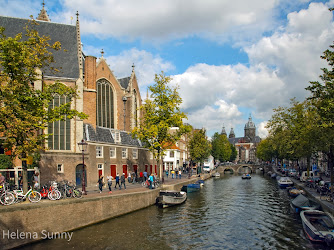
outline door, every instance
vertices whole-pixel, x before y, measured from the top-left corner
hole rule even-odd
[[[99,178],[102,174],[102,169],[99,169],[98,172],[98,173]]]
[[[116,177],[116,165],[110,165],[111,176],[115,179]]]
[[[146,163],[145,167],[145,171],[146,173],[148,169],[148,165]]]
[[[133,170],[136,174],[137,173],[138,167],[138,165],[133,165]]]
[[[127,171],[127,165],[123,165],[123,172],[125,175],[126,178],[128,174]]]
[[[78,186],[82,185],[83,168],[83,166],[84,165],[80,164],[76,166],[76,186]],[[84,186],[87,186],[87,177],[86,166],[85,169],[85,183],[86,185]]]
[[[152,168],[153,168],[151,164],[150,166],[150,174],[152,174]]]

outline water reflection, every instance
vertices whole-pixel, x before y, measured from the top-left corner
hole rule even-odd
[[[240,176],[228,175],[222,178],[207,180],[200,192],[188,194],[188,200],[181,206],[163,209],[153,206],[127,215],[75,231],[71,241],[59,240],[45,241],[24,247],[24,249],[62,249],[66,248],[79,249],[326,249],[321,245],[313,245],[305,238],[299,216],[290,213],[289,198],[286,191],[279,189],[275,181],[260,175],[253,175],[251,180],[242,180]]]

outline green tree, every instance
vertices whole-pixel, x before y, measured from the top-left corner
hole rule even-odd
[[[237,155],[237,151],[234,145],[232,144],[230,144],[231,152],[230,159],[229,160],[230,162],[234,162],[236,159]]]
[[[261,141],[257,147],[256,155],[257,157],[258,158],[264,161],[271,161],[273,157],[276,157],[276,153],[274,149],[274,147],[272,143],[272,139],[269,137],[266,138],[262,140]]]
[[[49,85],[45,84],[41,76],[41,70],[47,69],[56,70],[51,66],[54,61],[51,50],[56,51],[61,49],[60,43],[49,44],[50,37],[44,36],[39,36],[38,32],[33,28],[38,24],[32,19],[25,28],[25,35],[19,34],[14,37],[7,37],[4,33],[4,28],[0,26],[0,67],[1,71],[0,80],[0,131],[4,136],[4,147],[10,149],[12,153],[12,158],[17,157],[23,160],[22,164],[23,170],[24,190],[27,191],[27,168],[24,160],[27,156],[44,149],[44,142],[48,135],[43,132],[49,123],[77,116],[83,119],[87,116],[71,108],[71,101],[56,108],[48,108],[49,104],[53,99],[55,95],[65,96],[72,100],[78,97],[76,89],[68,87],[59,82]],[[42,81],[42,89],[38,89],[33,86],[37,80]]]
[[[226,135],[224,134],[220,134],[216,132],[213,136],[212,139],[212,143],[211,141],[212,146],[211,153],[213,157],[221,162],[224,162],[230,160],[231,155],[232,151],[231,147]]]
[[[2,154],[0,156],[0,169],[5,169],[12,168],[13,166],[12,160],[10,156]]]
[[[211,143],[207,140],[205,128],[200,130],[194,130],[193,134],[189,142],[189,147],[188,147],[191,159],[194,161],[198,162],[203,163],[205,159],[209,157],[211,152]]]
[[[334,132],[333,130],[334,120],[334,58],[334,45],[332,44],[329,49],[325,50],[321,58],[327,61],[329,68],[322,68],[323,75],[320,75],[321,82],[315,81],[310,82],[310,86],[305,88],[311,92],[311,97],[309,98],[314,106],[316,110],[319,115],[318,127],[321,128],[321,135],[323,147],[327,148],[325,151],[328,157],[328,166],[331,172],[331,179],[332,185],[334,180],[333,170],[334,160]],[[334,9],[330,9],[331,11]]]
[[[150,99],[147,99],[145,103],[139,108],[143,111],[143,115],[140,119],[139,126],[134,128],[132,132],[133,136],[139,138],[144,144],[153,154],[158,163],[160,172],[159,176],[162,178],[162,167],[159,163],[162,163],[162,158],[167,146],[179,140],[182,135],[190,131],[190,126],[183,123],[183,119],[187,118],[185,114],[180,109],[180,107],[182,100],[178,92],[178,87],[172,88],[168,85],[172,79],[161,71],[161,74],[155,76],[155,84],[149,87],[149,91],[151,92]],[[171,132],[171,127],[176,127],[179,128]]]

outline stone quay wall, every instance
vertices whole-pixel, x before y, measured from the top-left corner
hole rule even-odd
[[[0,249],[9,249],[33,242],[45,239],[46,233],[54,233],[71,232],[77,229],[129,213],[154,205],[159,194],[160,189],[152,189],[154,190],[136,191],[128,193],[107,196],[85,197],[81,199],[71,199],[55,201],[51,201],[47,200],[36,204],[30,203],[24,203],[17,205],[0,207]],[[174,190],[180,190],[182,186],[189,183],[193,183],[200,178],[193,178],[189,179],[185,179],[180,182],[170,185],[164,185],[163,189]],[[205,175],[200,179],[206,179],[211,176]]]

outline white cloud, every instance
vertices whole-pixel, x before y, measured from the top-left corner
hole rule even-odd
[[[266,121],[259,123],[257,126],[257,135],[261,138],[266,138],[268,135],[268,130],[264,127],[267,125],[267,121]]]
[[[141,1],[125,0],[121,1],[111,0],[100,1],[84,0],[64,0],[65,12],[70,12],[75,13],[77,9],[80,14],[80,21],[82,25],[82,31],[85,33],[95,34],[98,36],[110,36],[131,39],[140,38],[147,41],[158,40],[160,41],[197,35],[223,40],[230,36],[243,36],[254,37],[254,34],[259,34],[270,29],[273,22],[274,9],[279,3],[279,1],[273,0],[252,0],[251,2],[247,0],[210,0],[206,1],[198,0],[171,0],[167,1],[163,0],[145,0]]]

